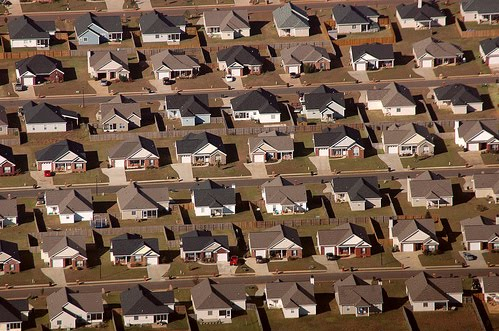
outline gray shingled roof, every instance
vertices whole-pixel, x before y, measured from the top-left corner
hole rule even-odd
[[[464,12],[477,12],[480,14],[495,14],[499,13],[499,2],[498,2],[494,0],[462,0],[461,3]]]
[[[417,302],[426,301],[448,301],[448,294],[453,293],[462,293],[463,290],[461,278],[433,278],[424,272],[422,272],[408,279],[405,283],[409,294],[412,300]]]
[[[48,146],[43,149],[36,152],[35,155],[37,161],[53,161],[63,156],[69,152],[73,152],[79,157],[83,159],[86,163],[86,154],[83,145],[77,142],[69,140],[63,140]]]
[[[141,16],[139,23],[142,34],[173,33],[182,33],[180,26],[187,24],[183,16],[168,16],[156,11],[151,12]]]
[[[328,147],[335,146],[339,142],[346,137],[353,139],[356,143],[363,147],[361,143],[361,137],[359,131],[350,127],[341,125],[337,127],[331,128],[324,132],[318,133],[314,133],[313,138],[314,143],[314,147]]]
[[[251,153],[255,152],[256,149],[263,144],[266,144],[278,151],[294,151],[294,143],[293,139],[288,135],[279,135],[276,131],[272,131],[267,133],[261,133],[256,137],[248,137],[249,152]]]
[[[395,125],[390,126],[387,130],[383,131],[384,143],[386,145],[394,144],[398,145],[403,143],[413,136],[413,135],[418,134],[425,138],[427,142],[433,144],[432,142],[433,140],[431,135],[426,127],[417,124],[411,123],[407,123],[399,126]]]
[[[208,132],[202,132],[197,134],[193,133],[189,133],[188,135],[184,136],[182,140],[175,141],[177,154],[192,154],[196,152],[208,144],[211,144],[218,148],[218,150],[225,154],[225,148],[222,139],[218,136],[215,135]]]
[[[468,120],[470,121],[465,121],[459,126],[458,131],[458,135],[463,138],[466,142],[474,137],[483,131],[487,132],[494,136],[497,139],[499,139],[499,120]]]
[[[472,103],[482,102],[480,95],[477,89],[463,84],[457,83],[459,84],[452,84],[440,87],[434,89],[434,92],[438,100],[443,101],[450,101],[454,105],[466,105]]]
[[[337,177],[332,179],[332,184],[334,192],[348,192],[350,201],[364,201],[368,199],[373,199],[382,198],[379,192],[378,184],[378,180],[376,176],[371,176],[369,177]]]
[[[487,188],[491,188],[495,194],[499,194],[499,173],[495,173],[491,174],[477,174],[473,175],[474,186],[476,189]]]
[[[379,17],[379,14],[373,9],[367,6],[355,6],[339,4],[332,8],[333,19],[340,25],[349,24],[367,24],[371,23],[371,17]]]
[[[26,124],[49,123],[61,123],[66,122],[66,117],[77,119],[79,118],[79,114],[76,112],[64,109],[58,106],[54,106],[54,105],[43,102],[38,104],[32,101],[31,101],[23,105],[23,111],[24,116]]]
[[[0,219],[4,217],[9,217],[18,216],[17,200],[15,199],[0,199]]]
[[[78,212],[88,212],[93,211],[93,205],[92,194],[90,189],[71,189],[69,190],[62,190],[46,191],[45,196],[45,201],[46,205],[55,205],[59,206],[59,214],[68,214]]]
[[[131,102],[129,103],[113,103],[112,100],[110,102],[101,104],[100,103],[101,123],[105,123],[115,115],[120,117],[126,120],[130,119],[134,115],[140,119],[142,118],[141,109],[140,103]]]
[[[62,72],[62,65],[60,61],[50,57],[43,55],[38,54],[31,57],[26,58],[16,62],[15,64],[16,68],[19,72],[19,75],[22,75],[27,72],[30,72],[36,75],[50,75],[53,71],[58,70]]]
[[[142,187],[136,183],[131,183],[117,192],[117,201],[121,210],[152,209],[158,208],[158,203],[169,201],[169,193],[167,187]]]
[[[181,235],[182,247],[185,252],[200,251],[214,243],[217,243],[229,251],[229,246],[228,237],[225,235],[219,235],[213,236],[210,231],[192,231]]]
[[[209,106],[208,94],[190,95],[174,94],[176,95],[167,95],[165,98],[166,108],[168,109],[179,110],[182,118],[189,117],[193,117],[197,115],[210,115]]]
[[[285,225],[279,225],[266,229],[261,232],[251,232],[249,235],[251,245],[251,249],[267,249],[271,247],[279,242],[285,238],[289,240],[297,245],[301,247],[301,241],[297,230],[293,228],[289,227]]]
[[[164,66],[172,70],[188,70],[199,69],[200,66],[196,59],[190,56],[183,54],[174,54],[169,50],[165,50],[161,52],[153,55],[152,54],[151,59],[153,70],[157,71],[160,67]]]
[[[104,309],[102,295],[100,292],[86,293],[81,293],[73,291],[66,287],[64,287],[47,296],[47,306],[50,320],[52,319],[65,310],[65,304],[70,303],[88,313],[104,313]]]
[[[0,105],[0,126],[4,125],[8,125],[8,119],[6,111],[4,107]]]
[[[438,242],[438,239],[436,235],[435,225],[433,219],[420,219],[416,220],[412,219],[413,220],[401,220],[397,221],[393,227],[392,234],[393,232],[393,237],[398,237],[399,241],[403,240],[418,230],[419,230],[427,234],[429,237]]]
[[[261,88],[256,89],[251,91],[233,98],[230,101],[233,111],[245,111],[258,110],[260,114],[280,113],[279,107],[276,96],[270,92]]]
[[[491,39],[491,38],[483,40],[480,43],[480,45],[483,51],[486,56],[498,48],[499,48],[499,37],[495,37],[497,38]]]
[[[122,66],[123,69],[129,71],[128,59],[128,55],[126,50],[120,49],[115,50],[105,51],[90,51],[91,53],[89,59],[89,64],[95,71],[99,71],[103,67],[107,65],[112,61],[117,63]]]
[[[312,110],[317,109],[321,112],[326,109],[328,105],[332,103],[336,103],[344,109],[346,108],[344,93],[339,92],[324,85],[322,85],[317,88],[313,90],[309,93],[304,93],[304,104],[308,110]]]
[[[296,28],[309,28],[309,19],[306,11],[296,6],[289,1],[282,6],[278,8],[273,11],[273,17],[276,25],[279,29]]]
[[[215,183],[210,180],[204,182],[203,181],[204,185],[198,185],[193,189],[194,201],[195,206],[199,207],[220,208],[224,206],[236,204],[236,196],[235,189],[231,187],[222,187]]]
[[[398,107],[415,106],[416,104],[412,95],[409,89],[402,85],[393,82],[386,85],[383,89],[367,90],[367,96],[368,100],[381,100],[384,107]]]
[[[450,43],[438,40],[432,37],[428,37],[413,44],[413,48],[416,58],[420,58],[427,54],[435,58],[451,58],[461,56],[463,55],[463,51],[462,51],[456,46]]]
[[[42,21],[34,20],[24,15],[23,16],[14,18],[16,19],[9,20],[8,25],[9,35],[11,39],[37,39],[50,38],[49,32],[56,31],[55,22],[53,21]]]
[[[476,216],[476,217],[465,219],[460,222],[464,232],[463,234],[468,242],[478,241],[483,242],[487,242],[497,236],[499,236],[499,224],[497,224],[493,221],[489,219],[482,216]]]
[[[204,20],[206,27],[220,27],[221,32],[232,31],[237,31],[241,29],[246,29],[250,28],[247,10],[214,10],[212,11],[207,11],[203,12]]]
[[[167,305],[175,305],[174,291],[152,291],[141,285],[136,285],[122,292],[121,291],[120,299],[123,315],[127,316],[131,315],[154,314],[166,314],[173,313],[173,310]]]
[[[240,300],[246,300],[246,295],[244,285],[236,284],[217,284],[209,279],[204,279],[198,284],[194,286],[191,290],[192,301],[194,306],[197,310],[204,309],[231,309],[232,307],[231,301]]]
[[[15,165],[15,161],[14,156],[12,149],[12,147],[0,144],[0,158],[4,158],[11,163]]]
[[[4,240],[0,240],[0,254],[4,253],[8,255],[16,260],[20,262],[22,262],[19,254],[18,244],[17,243]],[[3,213],[3,210],[0,209],[0,213]],[[17,209],[17,204],[16,207]]]
[[[226,62],[228,67],[234,63],[238,63],[244,66],[262,66],[262,61],[258,50],[255,48],[242,45],[231,46],[231,47],[220,50],[217,54],[217,60],[220,62]]]
[[[397,11],[402,19],[413,19],[417,22],[427,21],[431,21],[436,18],[445,16],[440,10],[424,2],[421,8],[418,7],[418,3],[413,3],[411,4],[401,4],[397,6]]]
[[[338,245],[354,235],[362,239],[366,243],[370,244],[369,237],[365,228],[356,224],[350,223],[344,223],[332,229],[325,230],[321,230],[317,231],[317,233],[321,246],[334,246]]]
[[[299,65],[303,63],[314,63],[324,58],[325,59],[330,62],[331,61],[327,52],[325,48],[310,45],[306,44],[302,44],[288,48],[281,49],[281,57],[284,65]]]
[[[55,254],[67,247],[70,247],[76,250],[81,255],[86,258],[86,237],[81,235],[68,235],[58,236],[44,235],[41,240],[41,249],[51,257]]]
[[[499,277],[497,276],[490,276],[486,277],[482,277],[482,292],[485,293],[498,293],[499,291]]]
[[[282,301],[283,308],[297,308],[301,306],[308,305],[312,305],[316,304],[315,295],[314,285],[309,282],[284,282],[276,281],[278,282],[266,283],[266,300],[281,299]]]
[[[137,135],[130,139],[122,142],[114,146],[109,152],[109,159],[118,159],[127,158],[132,156],[136,153],[142,148],[146,150],[151,154],[148,158],[155,158],[159,159],[159,153],[157,149],[153,140]]]
[[[343,306],[368,307],[374,305],[383,304],[383,291],[381,285],[371,285],[354,275],[351,275],[344,279],[336,282],[334,286],[335,292],[335,298],[337,301],[338,305]]]
[[[266,182],[262,184],[262,188],[265,188],[265,200],[267,204],[279,204],[287,206],[297,203],[303,202],[307,201],[306,187],[302,184],[294,185],[287,181],[283,180],[282,181],[280,175],[272,180]]]
[[[132,254],[142,247],[145,246],[149,247],[150,249],[160,255],[159,247],[159,243],[157,238],[143,238],[139,235],[133,235],[126,233],[119,236],[115,237],[111,239],[112,251],[114,256],[127,256]]]
[[[408,189],[409,189],[413,198],[429,198],[446,197],[453,196],[452,184],[450,179],[437,178],[433,176],[431,172],[426,171],[421,174],[417,176],[413,179],[409,181]]]
[[[366,44],[355,46],[351,46],[352,60],[355,62],[359,60],[364,54],[368,54],[379,60],[393,60],[394,58],[393,45],[382,44],[376,43],[372,43],[370,44]]]
[[[13,300],[8,300],[2,297],[0,297],[0,323],[19,322],[23,321],[22,320],[21,312],[16,306],[16,304],[14,304]],[[14,301],[18,301],[20,300],[16,300]],[[23,300],[26,301],[27,303],[27,300]]]
[[[90,12],[88,12],[78,17],[75,21],[74,25],[76,33],[79,37],[83,33],[88,29],[92,30],[91,25],[94,24],[98,26],[104,30],[110,33],[122,33],[123,29],[120,16],[98,16]]]

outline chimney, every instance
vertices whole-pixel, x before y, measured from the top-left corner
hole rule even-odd
[[[497,215],[496,215],[495,219],[495,223],[499,225],[499,214]]]
[[[422,8],[422,3],[423,5],[422,1],[423,0],[418,0],[418,8]]]
[[[394,221],[392,217],[390,217],[389,220],[389,239],[392,239],[393,237],[393,235],[392,230],[393,232]]]

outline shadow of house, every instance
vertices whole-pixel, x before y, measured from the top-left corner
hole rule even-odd
[[[164,120],[160,113],[159,113],[156,112],[151,114],[154,116],[154,122],[155,122],[157,127],[160,132],[166,131],[166,126],[164,122]]]
[[[0,85],[5,85],[10,83],[9,74],[8,69],[0,69]]]
[[[434,149],[434,153],[435,155],[448,152],[448,150],[445,144],[445,141],[440,137],[436,135],[432,135],[433,140],[433,144],[435,145]]]
[[[303,257],[309,257],[316,254],[316,251],[312,237],[300,237],[301,244],[303,249],[302,254]]]
[[[392,30],[394,34],[397,43],[398,42],[402,40],[402,38],[401,33],[398,25],[397,22],[392,22],[391,24]]]
[[[38,230],[38,232],[46,232],[47,230],[44,221],[43,213],[40,209],[36,208],[33,209],[34,217]]]
[[[18,204],[18,221],[17,221],[19,225],[31,222],[35,221],[34,220],[34,213],[31,211],[27,211],[26,209],[26,205],[24,204]]]
[[[227,154],[226,162],[229,163],[238,162],[239,160],[238,152],[237,151],[237,147],[235,143],[232,143],[228,144],[224,144],[226,154]]]
[[[117,203],[114,201],[94,201],[93,203],[94,213],[106,213]]]
[[[480,95],[480,97],[483,102],[483,110],[491,110],[495,109],[495,107],[493,103],[489,94],[484,94]]]
[[[64,76],[64,81],[69,81],[76,80],[78,79],[77,74],[75,68],[71,67],[72,68],[63,68]]]
[[[33,255],[30,251],[26,250],[19,250],[19,254],[21,262],[21,266],[20,264],[21,271],[23,271],[35,268],[35,264]]]
[[[28,158],[26,154],[18,154],[14,155],[14,161],[16,165],[16,169],[20,170],[21,172],[25,172],[29,171],[29,167]]]
[[[468,50],[464,50],[463,53],[463,59],[465,59],[465,62],[472,62],[476,60],[476,58],[473,52],[474,51]]]
[[[414,60],[414,56],[408,55],[402,55],[402,53],[400,52],[394,52],[395,64],[396,65],[406,65],[413,61]]]
[[[294,144],[294,157],[306,157],[313,153],[313,148],[306,148],[304,142],[299,141],[295,141]]]
[[[399,189],[393,189],[391,190],[390,191],[390,195],[392,202],[393,207],[395,211],[396,215],[403,215],[404,213],[401,205],[399,201],[399,198],[401,198],[396,196],[403,190]]]
[[[475,193],[471,191],[463,191],[461,185],[458,183],[454,184],[452,184],[453,195],[454,195],[453,201],[453,205],[465,204],[475,197]]]
[[[160,167],[165,166],[172,163],[172,160],[170,152],[168,147],[159,147],[161,148],[157,148],[160,159],[159,160],[159,165]]]
[[[146,62],[140,61],[137,63],[130,63],[128,64],[130,72],[130,78],[131,80],[135,80],[144,78],[143,73],[149,66]]]
[[[100,163],[97,151],[85,151],[87,162],[87,170],[96,169],[100,167]]]
[[[21,122],[19,116],[17,112],[13,113],[8,113],[7,116],[7,120],[10,128],[16,128],[19,130],[21,130]],[[1,76],[1,72],[0,74]]]
[[[336,302],[333,302],[334,298],[334,294],[332,293],[315,293],[315,297],[317,305],[316,310],[316,314],[318,315],[332,311],[331,310],[331,306],[332,304],[336,304]]]
[[[174,250],[170,249],[168,250],[160,250],[160,259],[161,263],[172,263],[174,260],[175,259],[180,256],[180,251],[178,250]]]

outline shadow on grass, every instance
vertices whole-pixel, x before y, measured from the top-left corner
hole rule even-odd
[[[297,157],[304,157],[308,156],[314,152],[313,148],[306,148],[304,142],[296,141],[294,143],[294,156]]]
[[[314,244],[312,237],[300,237],[300,239],[303,249],[303,253],[302,251],[303,257],[308,257],[316,254],[316,252]]]

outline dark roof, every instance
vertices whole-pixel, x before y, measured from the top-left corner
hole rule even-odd
[[[337,104],[344,108],[346,107],[344,96],[344,93],[338,92],[325,86],[326,85],[322,85],[315,89],[311,92],[304,95],[304,103],[307,109],[319,109],[319,111],[323,111],[332,102]]]
[[[293,228],[289,227],[285,225],[276,225],[276,226],[266,229],[260,232],[251,232],[249,235],[251,245],[251,249],[266,249],[273,246],[285,238],[289,240],[297,245],[301,247],[301,241],[297,230]]]
[[[174,95],[169,95],[165,97],[166,108],[171,109],[180,110],[181,117],[192,117],[198,115],[210,114],[208,103],[208,94],[196,95],[186,95],[176,94]]]
[[[8,21],[8,25],[9,35],[11,39],[25,39],[46,38],[50,38],[49,31],[54,31],[56,30],[54,21],[36,21],[24,15]]]
[[[185,18],[182,16],[167,16],[157,11],[153,11],[153,12],[142,15],[139,23],[142,34],[170,33],[182,33],[182,30],[178,27],[186,24]]]
[[[262,61],[261,61],[259,52],[256,48],[241,45],[237,45],[224,49],[220,50],[217,54],[218,61],[226,62],[227,66],[229,66],[236,62],[242,65],[262,65]]]
[[[37,104],[31,100],[23,106],[23,112],[26,124],[47,123],[61,123],[66,121],[65,118],[68,117],[75,118],[79,118],[79,114],[76,112],[64,109],[58,106],[55,106],[44,102]]]
[[[353,6],[349,5],[339,4],[332,9],[333,17],[337,24],[368,24],[372,21],[368,17],[378,17],[379,15],[375,10],[367,6]]]
[[[22,321],[21,312],[16,306],[16,305],[13,300],[8,300],[2,297],[0,297],[0,322],[2,323],[13,322],[20,322]],[[26,300],[22,300],[26,302],[28,301]],[[14,300],[17,301],[21,301],[19,300]]]
[[[217,284],[209,279],[205,279],[191,289],[192,302],[196,310],[197,309],[229,309],[233,308],[232,301],[239,300],[246,300],[246,295],[244,285],[240,284]]]
[[[373,44],[366,44],[355,46],[351,46],[352,59],[354,62],[360,59],[366,53],[378,59],[394,59],[393,47],[391,44],[387,45],[387,44],[371,43]]]
[[[221,207],[228,205],[234,205],[236,201],[235,189],[231,187],[221,187],[217,184],[211,181],[205,181],[210,184],[209,187],[205,187],[199,186],[193,190],[194,199],[194,203],[196,207],[204,207],[204,206],[212,208]]]
[[[80,16],[75,20],[74,25],[77,35],[81,35],[83,33],[88,29],[91,24],[95,24],[103,29],[108,32],[123,32],[120,16],[98,16],[92,13],[88,12]]]
[[[69,140],[63,140],[48,146],[45,148],[36,152],[35,155],[37,161],[52,161],[57,159],[61,157],[65,154],[69,152],[73,152],[74,153],[86,161],[86,156],[83,145],[77,142]]]
[[[43,55],[38,54],[31,57],[26,58],[16,62],[15,65],[20,75],[21,75],[28,71],[36,75],[48,75],[57,69],[62,71],[62,66],[60,61],[50,57]]]
[[[379,191],[378,184],[378,180],[376,176],[372,176],[368,177],[341,177],[333,178],[332,180],[333,192],[348,192],[350,201],[363,201],[369,199],[381,198]]]
[[[12,147],[0,144],[0,157],[2,157],[14,164],[15,164],[15,161],[13,153]]]
[[[454,105],[466,105],[470,103],[482,102],[480,95],[477,89],[463,84],[452,84],[433,89],[438,100],[444,101],[445,100],[449,100]]]
[[[114,146],[109,152],[109,158],[114,159],[118,159],[125,158],[129,157],[134,154],[142,148],[148,151],[159,159],[159,153],[157,149],[153,140],[140,136],[135,136],[127,141],[124,141]]]
[[[176,140],[176,146],[177,154],[192,154],[194,153],[206,145],[211,144],[217,147],[219,151],[223,152],[225,155],[225,148],[222,139],[218,136],[215,135],[208,132],[202,132],[200,133],[189,133],[188,135],[184,136],[182,140]]]
[[[332,229],[325,230],[321,230],[317,231],[317,236],[319,240],[321,246],[328,245],[335,246],[342,243],[353,235],[354,235],[360,238],[365,242],[370,245],[369,237],[365,228],[359,225],[352,223],[345,223]]]
[[[464,12],[471,12],[475,11],[481,14],[493,13],[499,13],[499,2],[498,2],[494,0],[462,0],[461,3]]]
[[[122,292],[121,291],[120,299],[123,315],[155,314],[167,313],[171,313],[174,311],[167,305],[174,305],[175,301],[173,291],[161,291],[153,292],[141,285],[136,285]]]
[[[499,37],[495,37],[497,38],[491,39],[491,38],[483,40],[480,43],[480,45],[485,55],[487,55],[489,54],[496,49],[499,48]]]
[[[260,114],[280,113],[279,107],[276,96],[268,91],[261,88],[256,89],[231,99],[230,101],[233,111],[237,111],[258,110]]]
[[[430,301],[449,301],[448,294],[455,293],[463,293],[462,281],[460,277],[454,278],[434,278],[424,272],[420,272],[420,273],[410,278],[405,282],[408,293],[413,301],[419,302]]]
[[[229,251],[229,244],[227,235],[222,235],[212,236],[211,231],[192,231],[187,233],[186,233],[181,236],[182,243],[182,247],[184,251],[199,251],[205,248],[213,243],[217,243]]]
[[[298,282],[282,282],[279,280],[274,282],[265,284],[267,300],[277,299],[281,299],[283,308],[299,308],[300,306],[311,305],[316,305],[314,286],[310,281]]]
[[[54,292],[47,297],[47,306],[50,319],[52,319],[58,315],[63,311],[69,312],[66,308],[66,304],[70,303],[88,313],[103,313],[104,309],[102,297],[102,294],[99,292],[81,293],[70,289],[66,287],[64,287]]]
[[[341,125],[337,127],[328,129],[329,130],[321,133],[315,133],[313,137],[314,145],[316,147],[323,147],[327,146],[328,147],[336,145],[340,141],[346,137],[352,138],[358,144],[362,147],[361,141],[361,137],[359,131],[350,127]]]
[[[397,11],[402,19],[413,19],[416,21],[431,21],[433,18],[446,16],[440,10],[424,2],[422,6],[423,7],[419,8],[417,3],[413,3],[411,4],[401,4],[397,6]]]
[[[0,253],[5,253],[9,255],[13,258],[20,262],[21,262],[17,243],[12,242],[4,240],[0,240]]]
[[[159,243],[157,238],[143,238],[136,234],[132,235],[132,234],[127,233],[111,239],[112,247],[112,251],[115,256],[122,256],[131,255],[144,245],[149,247],[152,250],[159,254]]]

